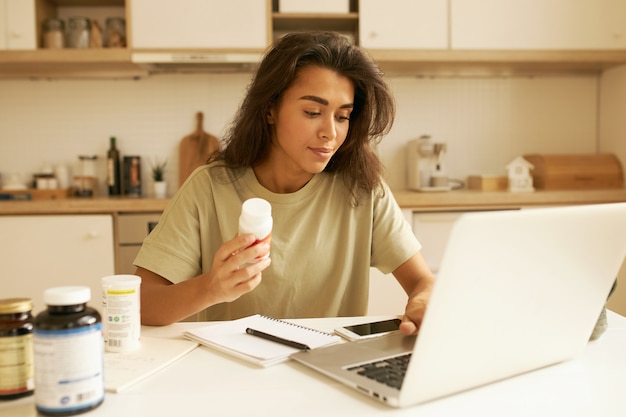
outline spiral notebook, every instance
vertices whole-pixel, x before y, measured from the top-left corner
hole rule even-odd
[[[184,336],[201,344],[240,358],[257,365],[265,367],[288,360],[290,355],[299,351],[299,349],[246,333],[246,329],[252,329],[281,339],[299,343],[312,349],[337,343],[341,340],[339,336],[317,330],[259,314],[185,331]]]

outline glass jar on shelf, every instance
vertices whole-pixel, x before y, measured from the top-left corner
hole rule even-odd
[[[106,19],[105,33],[104,40],[104,46],[110,48],[126,48],[126,30],[125,19],[120,17],[110,17]]]
[[[68,21],[67,42],[67,47],[72,48],[89,48],[90,42],[91,21],[85,17],[70,17]]]
[[[49,18],[44,21],[42,26],[43,40],[43,47],[51,49],[59,49],[65,47],[65,24],[62,19],[54,18]]]

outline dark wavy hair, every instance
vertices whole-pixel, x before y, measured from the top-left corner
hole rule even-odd
[[[382,77],[382,72],[362,49],[354,45],[343,35],[332,32],[299,32],[285,35],[276,41],[266,53],[247,89],[247,93],[224,137],[225,147],[210,158],[209,162],[218,161],[231,168],[242,168],[255,165],[268,156],[273,128],[268,122],[267,116],[272,105],[276,104],[285,90],[289,88],[301,69],[308,66],[317,66],[330,69],[351,80],[355,88],[354,107],[350,117],[350,125],[346,140],[327,164],[324,171],[341,175],[357,205],[362,192],[370,195],[374,190],[382,190],[381,184],[383,167],[373,148],[391,128],[395,117],[395,104],[390,89]]]

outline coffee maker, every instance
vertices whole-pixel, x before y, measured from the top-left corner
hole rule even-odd
[[[408,188],[412,190],[423,191],[448,191],[451,189],[446,171],[445,172],[444,160],[447,149],[447,144],[441,142],[437,143],[432,141],[430,135],[423,135],[418,138],[408,142],[407,162],[408,184]]]

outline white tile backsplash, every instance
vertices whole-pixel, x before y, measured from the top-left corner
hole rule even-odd
[[[98,154],[104,159],[110,136],[116,136],[122,154],[142,156],[144,192],[148,191],[150,159],[167,157],[169,161],[166,173],[170,191],[176,188],[178,172],[177,152],[180,139],[194,130],[197,110],[204,112],[204,127],[206,131],[220,137],[231,120],[246,89],[251,74],[168,74],[137,80],[0,80],[0,174],[21,173],[27,177],[38,171],[44,162],[74,164],[79,154]],[[593,75],[525,78],[428,78],[394,77],[388,79],[396,97],[397,115],[394,128],[378,147],[379,153],[387,168],[386,177],[392,187],[405,187],[405,142],[425,133],[448,144],[447,168],[452,177],[462,179],[471,174],[504,174],[503,167],[514,157],[525,152],[595,152],[597,148],[597,112],[598,78]],[[102,158],[99,172],[104,179],[104,163]]]

